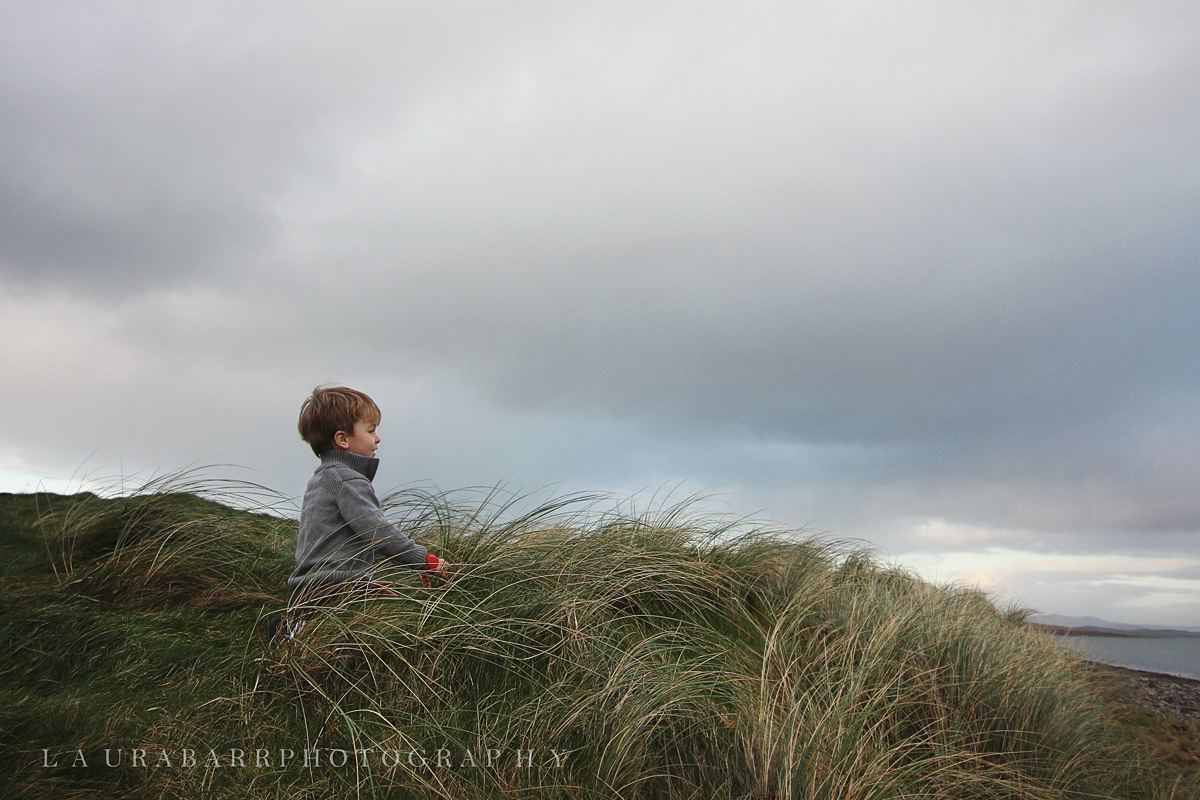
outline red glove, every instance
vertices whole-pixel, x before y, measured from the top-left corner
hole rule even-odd
[[[427,553],[426,561],[427,567],[427,572],[436,572],[443,575],[446,567],[446,562],[435,555],[431,553]],[[422,582],[427,587],[431,585],[427,574],[423,572],[421,575]]]

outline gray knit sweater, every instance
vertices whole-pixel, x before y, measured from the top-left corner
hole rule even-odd
[[[376,552],[396,563],[419,569],[426,569],[426,549],[414,543],[383,515],[372,484],[378,465],[378,459],[340,450],[326,452],[307,486],[302,502],[296,555],[297,567],[287,581],[292,587],[306,587],[370,578]]]

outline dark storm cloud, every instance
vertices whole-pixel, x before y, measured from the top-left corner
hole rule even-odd
[[[168,30],[153,10],[51,3],[37,8],[9,9],[3,38],[4,68],[3,100],[4,146],[0,161],[5,186],[0,210],[3,269],[9,276],[61,285],[66,282],[102,290],[126,289],[173,279],[192,270],[212,271],[213,265],[255,250],[271,232],[272,213],[261,205],[260,184],[279,171],[264,163],[267,150],[244,139],[274,111],[237,83],[220,79],[220,63],[201,65],[190,62],[185,32]]]
[[[328,153],[361,115],[394,113],[423,81],[415,67],[432,49],[417,36],[404,36],[406,15],[390,4],[357,7],[335,15],[319,4],[209,4],[202,7],[139,6],[51,2],[36,5],[7,4],[0,48],[5,79],[0,84],[4,146],[0,154],[0,267],[10,278],[104,292],[197,279],[195,272],[225,274],[259,258],[276,244],[283,224],[278,213],[294,186],[319,177],[328,166]],[[371,24],[398,26],[402,36],[361,43]],[[479,37],[466,35],[465,48]]]

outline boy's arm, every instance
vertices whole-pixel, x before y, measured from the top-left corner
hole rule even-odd
[[[431,568],[428,551],[407,537],[383,515],[371,483],[364,478],[345,480],[337,492],[337,504],[342,516],[354,532],[365,542],[395,562],[421,570]]]

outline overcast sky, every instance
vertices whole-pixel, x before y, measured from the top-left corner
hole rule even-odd
[[[378,488],[491,486],[714,496],[713,508],[871,543],[881,555],[941,580],[964,580],[1041,611],[1200,626],[1200,5],[1190,1],[658,2],[72,2],[0,0],[0,490],[64,489],[86,478],[147,477],[199,463],[298,496],[316,461],[294,431],[299,405],[315,385],[335,381],[368,391],[383,408]]]

